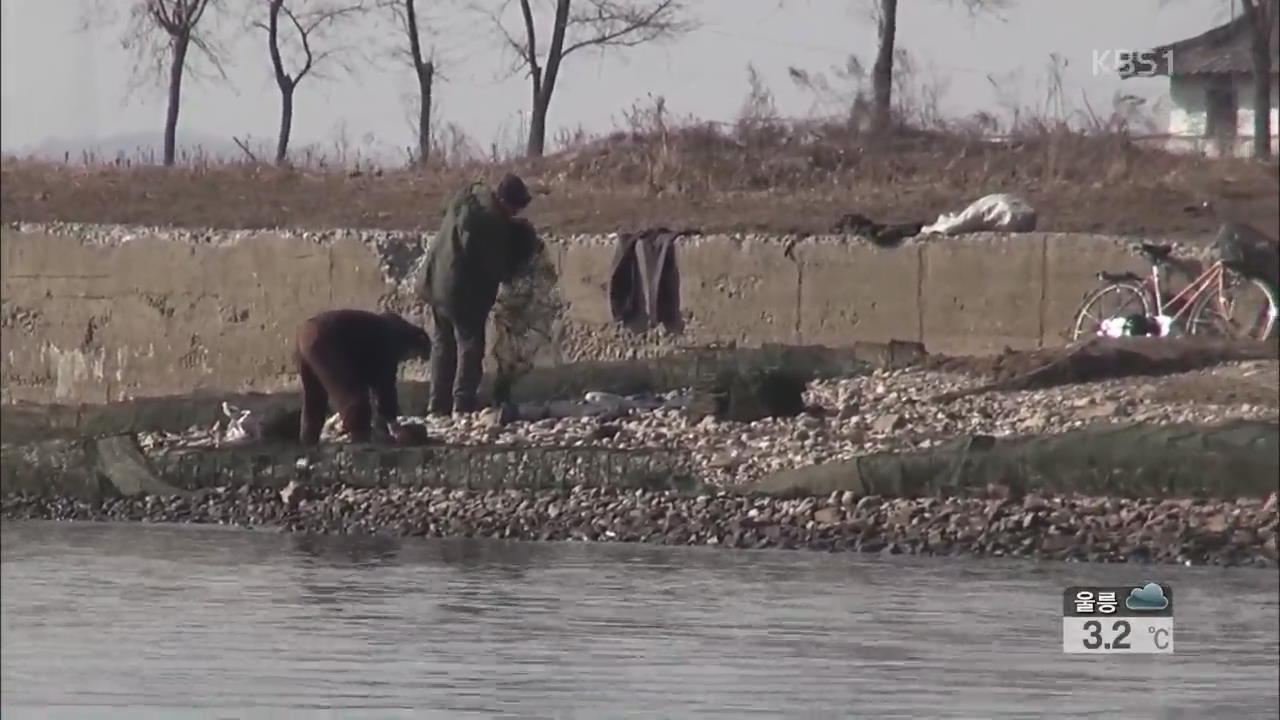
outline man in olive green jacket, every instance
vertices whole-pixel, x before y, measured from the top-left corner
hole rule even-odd
[[[521,178],[508,173],[494,191],[481,183],[473,183],[450,198],[439,233],[428,250],[418,296],[431,306],[434,320],[429,413],[434,414],[467,413],[477,410],[476,394],[482,377],[486,322],[495,302],[499,284],[510,281],[522,265],[538,251],[540,242],[529,223],[518,216],[532,199]]]

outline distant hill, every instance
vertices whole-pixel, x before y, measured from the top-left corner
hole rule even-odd
[[[118,158],[139,162],[160,164],[163,154],[163,132],[144,131],[118,134],[96,139],[80,138],[51,138],[37,144],[16,148],[4,147],[3,152],[8,155],[58,162],[65,160],[73,164],[83,162],[86,158],[96,162],[109,162]],[[202,158],[210,161],[227,160],[244,160],[245,154],[229,135],[222,137],[196,132],[180,132],[177,138],[177,151],[179,164],[194,158]],[[397,162],[402,159],[401,148],[366,144],[353,149],[353,158],[357,156],[365,161]],[[318,156],[334,159],[328,142],[310,144],[296,137],[290,148],[293,157],[306,157],[309,150],[318,149]],[[252,136],[246,139],[256,157],[269,160],[275,152],[274,137]]]
[[[47,160],[78,162],[87,157],[102,161],[113,160],[119,157],[133,160],[154,158],[158,162],[163,156],[163,132],[144,131],[114,135],[96,139],[78,138],[52,138],[35,145],[20,149],[6,149],[7,153]],[[229,137],[221,137],[195,132],[180,132],[177,138],[177,150],[179,158],[200,155],[214,159],[242,157],[242,152]]]

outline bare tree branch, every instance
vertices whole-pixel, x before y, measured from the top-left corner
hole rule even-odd
[[[530,65],[528,61],[529,54],[527,41],[521,41],[508,30],[502,21],[503,12],[510,4],[511,0],[505,0],[497,11],[485,13],[501,37],[503,44],[514,53],[510,67],[506,70],[509,75],[514,75],[523,70],[528,74]]]
[[[292,79],[294,85],[301,80],[313,68],[315,59],[310,46],[310,35],[311,29],[302,25],[293,11],[285,5],[282,10],[296,30],[304,55],[304,61]]]
[[[948,0],[949,3],[953,5],[959,4],[972,16],[983,14],[993,15],[996,19],[1001,20],[1005,19],[1000,13],[1012,4],[1012,0]]]
[[[531,107],[527,154],[536,157],[544,153],[547,115],[564,58],[584,48],[621,49],[671,39],[694,29],[697,24],[687,17],[684,0],[552,0],[553,11],[550,20],[550,38],[545,52],[540,51],[540,37],[532,0],[518,0],[523,40],[502,21],[512,0],[505,0],[490,16],[504,42],[516,55],[513,70],[523,69],[530,79]]]
[[[265,31],[268,51],[275,80],[281,96],[281,114],[275,162],[286,164],[293,117],[294,95],[298,84],[307,76],[326,77],[327,65],[334,65],[348,72],[353,69],[347,58],[358,53],[352,45],[337,43],[333,36],[346,37],[349,22],[374,9],[376,5],[365,0],[342,2],[335,0],[256,0],[257,6],[263,8],[265,19],[255,14],[249,21],[249,27]],[[285,50],[290,50],[293,58],[285,60]],[[287,22],[282,25],[281,15]]]
[[[391,44],[390,56],[398,59],[411,67],[415,67],[415,56],[424,63],[429,61],[441,64],[435,59],[438,54],[434,39],[439,31],[436,26],[439,18],[431,15],[428,11],[439,11],[447,7],[463,7],[466,0],[373,0],[380,11],[390,16],[396,29],[403,37]]]
[[[227,51],[215,40],[210,20],[214,11],[221,10],[226,0],[132,0],[124,4],[120,0],[91,0],[80,22],[80,30],[86,30],[116,21],[123,10],[124,25],[120,39],[121,46],[133,59],[130,88],[135,89],[143,84],[165,82],[168,96],[165,122],[163,160],[166,166],[174,164],[176,157],[176,130],[181,101],[182,80],[188,76],[199,78],[202,74],[198,63],[192,63],[191,50],[212,67],[218,77],[225,81],[227,77],[223,61]]]
[[[433,119],[435,110],[434,101],[434,84],[439,75],[434,50],[424,50],[423,37],[424,24],[420,20],[418,0],[382,0],[381,5],[390,9],[407,41],[406,46],[402,46],[402,53],[414,73],[418,88],[418,110],[415,128],[417,139],[416,156],[410,155],[413,162],[421,164],[427,162],[431,153]]]
[[[524,61],[528,64],[531,74],[540,76],[536,47],[536,32],[529,0],[519,0],[526,34],[526,41],[524,45]]]
[[[231,137],[233,141],[245,154],[251,163],[259,163],[260,161],[250,148],[246,141],[234,136]]]
[[[373,10],[375,5],[367,0],[352,0],[344,3],[320,0],[256,0],[264,9],[265,17],[253,16],[248,23],[250,27],[263,31],[267,34],[269,54],[280,54],[278,77],[283,77],[287,83],[296,86],[303,78],[313,74],[319,77],[331,63],[347,71],[352,71],[351,57],[362,55],[356,43],[340,42],[336,38],[345,37],[349,22]],[[287,21],[287,27],[280,27],[280,15]],[[323,43],[323,50],[316,44]]]
[[[562,56],[585,47],[633,47],[657,40],[665,36],[678,34],[693,29],[693,24],[681,21],[673,11],[677,0],[663,0],[648,8],[637,8],[628,3],[615,0],[588,0],[591,9],[569,16],[570,26],[588,27],[595,31],[592,35],[568,45],[563,51]]]
[[[403,12],[405,30],[409,41],[409,47],[410,59],[415,70],[422,70],[429,61],[424,60],[421,37],[418,24],[416,4],[416,0],[404,0],[404,14]]]
[[[877,54],[872,70],[872,128],[876,131],[886,130],[891,123],[894,73],[894,63],[896,55],[896,39],[898,0],[870,0],[872,4],[870,8],[871,16],[877,25],[878,43]],[[944,0],[951,6],[961,5],[968,13],[971,19],[982,13],[990,13],[1001,19],[1000,12],[1011,4],[1011,0]]]

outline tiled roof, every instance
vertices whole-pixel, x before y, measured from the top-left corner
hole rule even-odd
[[[1230,22],[1193,37],[1154,48],[1149,52],[1157,56],[1160,67],[1157,74],[1166,75],[1217,74],[1234,73],[1253,74],[1253,66],[1250,45],[1250,29],[1243,15]],[[1271,34],[1270,52],[1272,73],[1280,72],[1280,51],[1279,34],[1273,30]],[[1122,73],[1122,77],[1130,77],[1136,73]]]

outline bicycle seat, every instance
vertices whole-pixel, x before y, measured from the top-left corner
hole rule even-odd
[[[1160,245],[1148,243],[1142,243],[1140,247],[1142,253],[1152,260],[1153,262],[1158,263],[1168,259],[1172,252],[1173,248],[1168,245]]]

